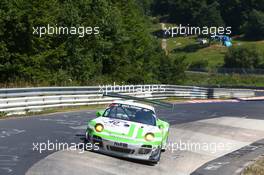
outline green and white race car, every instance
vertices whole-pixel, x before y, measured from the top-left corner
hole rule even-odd
[[[93,119],[88,122],[88,126],[86,132],[86,140],[94,145],[97,145],[99,152],[106,154],[123,157],[137,159],[141,160],[145,160],[152,163],[157,163],[160,159],[161,151],[165,150],[167,142],[169,130],[169,123],[168,123],[157,118],[153,107],[145,104],[139,103],[132,101],[127,100],[125,101],[115,101],[109,105],[107,109],[102,111],[97,111],[96,114],[97,118]]]

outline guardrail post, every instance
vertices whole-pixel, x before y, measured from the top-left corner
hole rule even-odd
[[[213,99],[214,97],[214,88],[208,88],[207,91],[207,98],[209,99]]]

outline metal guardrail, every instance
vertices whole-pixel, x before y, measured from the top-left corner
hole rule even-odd
[[[95,104],[105,104],[110,103],[118,98],[102,97],[103,92],[116,92],[130,95],[140,97],[151,99],[162,99],[171,97],[186,98],[194,99],[197,98],[201,99],[212,98],[217,98],[228,97],[233,98],[246,97],[250,97],[254,96],[254,90],[242,90],[220,89],[205,88],[192,86],[163,85],[124,85],[120,86],[116,85],[114,86],[96,86],[74,87],[51,87],[29,88],[20,88],[0,89],[0,112],[4,112],[9,114],[20,113],[24,113],[32,111],[38,111],[47,108],[59,107],[74,106],[88,105]]]

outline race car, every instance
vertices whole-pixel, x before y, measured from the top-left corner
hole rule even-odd
[[[155,164],[160,160],[161,152],[165,150],[167,142],[169,131],[169,123],[157,118],[156,116],[154,107],[144,104],[128,100],[124,100],[120,101],[115,101],[109,105],[106,109],[101,111],[97,111],[96,114],[97,118],[93,119],[88,122],[88,126],[86,132],[86,141],[93,144],[93,145],[97,145],[99,149],[95,150],[102,153],[115,156],[136,159],[142,160]]]

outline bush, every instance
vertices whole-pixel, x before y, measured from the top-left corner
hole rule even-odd
[[[159,73],[160,82],[166,84],[176,84],[184,82],[185,74],[186,69],[187,71],[188,65],[186,61],[186,57],[182,56],[184,57],[168,57],[161,60],[160,65],[160,75]]]
[[[262,53],[254,46],[247,47],[243,46],[242,47],[238,47],[230,48],[226,54],[224,60],[224,67],[227,68],[243,68],[250,69],[261,68],[263,63],[264,58]]]
[[[0,112],[0,118],[3,117],[7,116],[7,113],[5,112]]]

